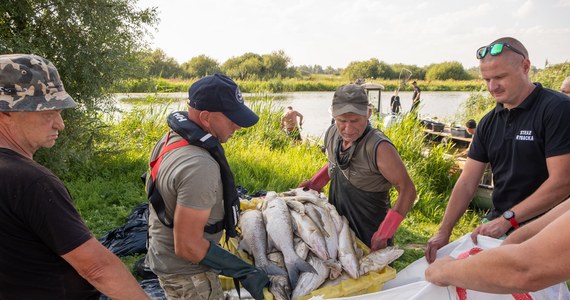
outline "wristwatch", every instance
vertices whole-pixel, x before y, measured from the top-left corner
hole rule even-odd
[[[519,224],[515,218],[515,213],[511,210],[506,210],[502,215],[505,219],[509,221],[514,229],[517,229],[519,226]]]

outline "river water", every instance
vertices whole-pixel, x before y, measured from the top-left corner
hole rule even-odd
[[[273,102],[275,106],[284,108],[288,106],[291,106],[305,117],[301,135],[305,136],[309,135],[317,139],[322,138],[324,132],[331,123],[331,118],[329,110],[334,92],[294,92],[290,93],[273,94],[277,96]],[[454,122],[459,122],[458,117],[458,113],[464,109],[463,105],[468,98],[471,92],[436,92],[424,91],[421,95],[421,104],[418,115],[422,118],[436,119],[443,123]],[[172,93],[146,94],[135,93],[131,94],[115,94],[117,100],[125,98],[143,98],[148,95],[159,97],[166,97],[175,99],[177,100],[168,106],[167,111],[185,110],[187,93]],[[412,92],[407,92],[403,91],[399,93],[403,113],[409,111],[412,101]],[[380,111],[387,114],[389,111],[391,92],[383,91],[380,98],[381,100]],[[122,101],[118,101],[120,108],[128,110],[133,106]],[[377,106],[377,97],[372,96],[371,102]],[[247,104],[249,94],[245,93],[244,96]]]

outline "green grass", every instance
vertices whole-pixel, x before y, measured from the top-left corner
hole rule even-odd
[[[76,165],[63,176],[77,207],[88,226],[98,237],[123,224],[133,208],[146,201],[142,183],[139,177],[147,168],[148,156],[154,144],[166,131],[166,111],[158,105],[143,106],[123,115],[120,121],[106,120],[107,126],[102,129],[103,138],[94,142],[96,155],[84,164]],[[309,178],[326,163],[326,158],[318,145],[308,144],[295,145],[279,128],[281,111],[269,101],[252,100],[251,106],[260,116],[260,121],[256,126],[238,131],[224,147],[237,184],[243,186],[251,193],[262,190],[282,192],[296,187],[300,182]],[[417,188],[418,196],[416,203],[396,233],[395,243],[406,250],[405,255],[394,265],[400,270],[423,255],[423,247],[437,229],[442,217],[451,189],[458,176],[450,171],[453,162],[443,156],[450,146],[432,145],[426,157],[422,129],[416,120],[408,118],[399,125],[385,130],[399,151]],[[453,233],[453,239],[473,230],[479,220],[475,212],[468,212],[461,220]],[[122,259],[131,266],[138,257]],[[396,199],[396,193],[392,190],[392,199]]]

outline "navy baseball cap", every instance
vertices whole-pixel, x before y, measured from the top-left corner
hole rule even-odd
[[[227,76],[219,74],[216,74],[204,77],[195,82],[189,89],[189,100],[188,105],[198,110],[202,110],[212,112],[221,112],[232,121],[240,127],[249,127],[254,125],[258,122],[259,118],[254,112],[245,105],[241,92],[235,82]]]

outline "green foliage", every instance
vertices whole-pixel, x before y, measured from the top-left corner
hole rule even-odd
[[[459,119],[463,120],[462,124],[463,123],[470,119],[475,119],[478,124],[480,119],[495,107],[496,103],[495,99],[486,91],[482,91],[476,92],[470,94],[466,102],[462,104],[462,106],[460,109]]]
[[[231,58],[224,62],[221,67],[223,73],[230,77],[234,79],[247,79],[251,78],[258,79],[261,72],[263,65],[263,61],[261,55],[256,54],[252,53],[246,53],[241,56]]]
[[[160,49],[156,49],[145,58],[147,62],[148,66],[148,71],[147,76],[151,77],[172,78],[176,78],[185,77],[185,72],[175,59],[166,55],[164,51]]]
[[[404,256],[394,265],[399,271],[410,263],[422,257],[425,245],[429,239],[439,227],[453,187],[459,175],[451,156],[447,154],[451,150],[452,144],[425,144],[423,131],[424,127],[411,115],[406,115],[402,121],[383,131],[389,137],[398,151],[416,187],[417,197],[413,208],[408,214],[399,228],[395,236],[395,243],[406,250]],[[469,211],[461,217],[452,234],[452,240],[472,231],[480,222],[477,212]],[[395,201],[397,193],[393,187],[391,191],[391,200]]]
[[[474,66],[476,67],[472,67],[466,70],[467,73],[469,74],[470,78],[476,79],[481,77],[480,72],[480,70],[478,66]]]
[[[397,76],[395,72],[390,65],[380,61],[375,58],[373,58],[367,61],[363,61],[351,62],[343,71],[344,76],[352,81],[362,78],[374,78],[378,79],[380,78],[384,79],[397,78]]]
[[[296,75],[296,71],[293,67],[289,67],[290,59],[283,50],[281,50],[268,54],[261,55],[253,53],[246,53],[238,57],[232,57],[221,65],[222,72],[235,80],[269,80],[292,77]]]
[[[83,218],[96,236],[100,236],[112,229],[122,225],[134,207],[147,201],[142,182],[140,176],[148,169],[148,159],[151,149],[167,130],[166,120],[167,112],[164,105],[155,105],[152,100],[150,105],[136,107],[130,112],[123,114],[119,121],[114,117],[108,117],[103,121],[108,125],[101,129],[101,136],[93,143],[94,153],[91,159],[81,164],[76,165],[69,171],[69,175],[62,178],[68,187]]]
[[[426,80],[450,80],[448,79],[457,80],[467,80],[472,78],[469,75],[464,69],[461,63],[457,62],[443,62],[445,63],[434,64],[429,67],[425,76]]]
[[[51,60],[57,68],[68,93],[76,100],[84,105],[89,109],[100,108],[101,104],[100,98],[104,91],[114,80],[122,78],[130,71],[138,50],[146,46],[143,42],[145,33],[143,25],[154,25],[157,20],[155,9],[140,10],[132,0],[62,0],[58,1],[46,0],[6,0],[0,7],[0,15],[3,19],[0,23],[0,53],[33,53]]]
[[[418,195],[414,210],[421,212],[425,217],[435,221],[440,220],[443,215],[442,207],[445,207],[450,192],[457,178],[456,174],[451,172],[454,165],[454,161],[444,154],[449,151],[450,145],[442,144],[436,144],[427,149],[424,140],[423,128],[419,123],[416,118],[408,114],[402,121],[384,130],[385,133],[392,141],[406,165],[409,173],[412,179],[415,184]]]
[[[290,77],[294,76],[294,68],[292,72],[288,67],[291,60],[285,53],[283,50],[279,50],[270,54],[266,54],[262,56],[263,64],[265,71],[262,78],[266,79],[275,78]]]
[[[189,77],[198,78],[222,72],[218,62],[216,60],[205,55],[201,55],[194,57],[189,61],[182,64],[182,67]]]
[[[271,101],[267,102],[254,101],[251,105],[252,109],[258,113],[260,120],[255,126],[238,131],[224,146],[229,161],[237,183],[245,187],[248,191],[253,192],[261,190],[285,191],[297,187],[300,182],[309,178],[326,163],[326,159],[319,147],[307,144],[294,146],[291,139],[279,128],[282,109],[274,106]]]
[[[297,74],[302,77],[309,77],[312,75],[321,74],[336,75],[340,75],[340,74],[342,70],[341,68],[334,68],[330,66],[327,66],[324,70],[322,66],[318,65],[308,66],[310,65],[302,65],[300,66],[295,67],[296,71]]]
[[[69,109],[62,112],[63,119],[65,120],[65,129],[60,134],[54,147],[48,149],[42,148],[34,154],[34,159],[52,170],[61,177],[72,176],[73,172],[71,168],[78,165],[83,165],[85,160],[94,154],[94,142],[102,137],[101,131],[107,126],[100,121],[101,115],[93,111],[83,111],[80,109]],[[72,122],[79,122],[82,126],[78,126]]]
[[[393,64],[392,67],[393,70],[396,75],[399,75],[402,70],[404,69],[408,70],[412,72],[412,74],[411,78],[417,80],[423,80],[425,79],[426,69],[424,68],[419,67],[415,65],[395,64]],[[405,78],[400,78],[401,81]],[[397,77],[395,78],[389,78],[392,79],[396,79]]]
[[[106,94],[114,81],[131,76],[143,67],[139,62],[139,50],[145,48],[145,26],[153,26],[157,21],[155,9],[139,9],[134,0],[4,0],[0,6],[0,53],[33,53],[49,59],[57,68],[67,91],[81,106],[71,112],[65,112],[67,129],[62,133],[59,143],[52,149],[38,154],[37,159],[65,171],[71,163],[79,163],[91,153],[90,146],[98,134],[97,129],[104,125],[99,124],[98,114],[109,109],[112,101]]]
[[[570,62],[567,62],[546,67],[544,70],[539,71],[532,76],[531,77],[533,82],[540,82],[544,87],[552,89],[558,91],[564,79],[568,76],[570,76]]]

